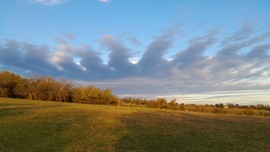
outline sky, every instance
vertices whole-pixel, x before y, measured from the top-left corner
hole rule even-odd
[[[120,97],[133,97],[150,99],[159,97],[169,99],[176,98],[179,103],[189,103],[202,104],[209,103],[270,104],[270,0],[226,0],[221,1],[211,0],[96,0],[1,0],[0,5],[0,70],[8,70],[23,76],[40,75],[47,75],[70,80],[77,85],[94,85],[101,88],[109,88]]]

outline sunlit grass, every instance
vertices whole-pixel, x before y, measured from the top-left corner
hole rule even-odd
[[[107,106],[64,103],[21,100],[0,98],[0,151],[124,151],[224,151],[269,151],[270,147],[270,117],[255,117],[199,113],[173,111],[167,110],[160,110],[144,108]]]

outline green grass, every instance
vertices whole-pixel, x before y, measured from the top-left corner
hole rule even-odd
[[[115,151],[119,152],[134,151],[205,151],[209,152],[222,151],[240,151],[257,152],[270,151],[270,117],[259,117],[227,115],[215,114],[187,112],[130,107],[121,107],[93,105],[50,102],[10,99],[0,98],[0,151],[6,151],[10,152],[15,151]]]

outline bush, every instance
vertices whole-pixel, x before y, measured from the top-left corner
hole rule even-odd
[[[245,115],[250,115],[248,116],[255,115],[257,114],[252,110],[250,109],[245,109],[241,112]]]
[[[214,108],[213,111],[213,113],[226,114],[228,112],[222,108]]]

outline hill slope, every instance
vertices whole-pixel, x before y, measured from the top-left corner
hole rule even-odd
[[[142,108],[135,108],[123,107],[119,108],[112,106],[105,106],[48,102],[10,99],[0,98],[0,151],[269,151],[270,147],[270,117],[256,117],[225,115],[173,111]]]

